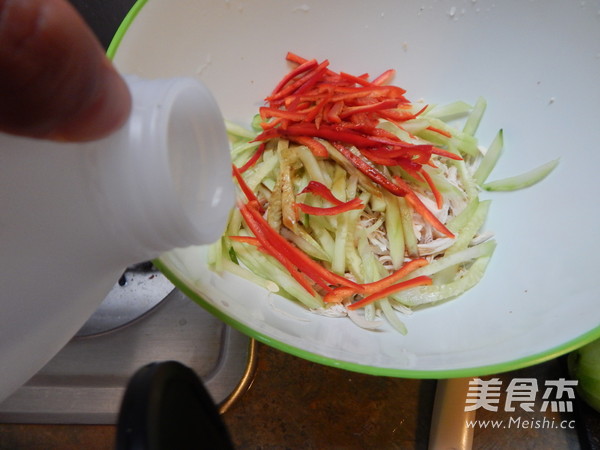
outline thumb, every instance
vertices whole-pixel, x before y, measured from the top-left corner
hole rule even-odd
[[[31,137],[73,141],[93,140],[105,136],[123,124],[129,115],[131,100],[127,86],[105,55],[100,43],[73,7],[64,0],[0,0],[0,108],[0,131]]]

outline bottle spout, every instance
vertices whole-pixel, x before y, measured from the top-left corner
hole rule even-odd
[[[212,243],[221,236],[234,203],[235,194],[231,174],[231,160],[228,139],[222,115],[216,101],[206,86],[195,78],[179,78],[148,80],[125,76],[134,101],[129,122],[118,134],[118,151],[126,152],[128,159],[124,166],[122,162],[114,169],[129,171],[128,188],[111,194],[120,196],[121,201],[115,201],[115,207],[124,207],[128,211],[117,211],[112,215],[134,222],[123,224],[142,246],[161,253],[172,248]],[[123,196],[128,199],[124,205]],[[121,173],[122,180],[127,176]]]

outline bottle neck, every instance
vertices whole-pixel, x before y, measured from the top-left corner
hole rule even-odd
[[[96,199],[106,213],[101,218],[117,239],[122,241],[139,260],[156,257],[163,252],[174,248],[212,243],[222,234],[234,200],[229,146],[222,116],[214,99],[204,85],[192,78],[179,78],[160,80],[148,80],[126,77],[133,99],[132,111],[128,122],[117,132],[105,139],[90,144],[99,150],[91,153],[92,161],[88,171],[97,182]]]

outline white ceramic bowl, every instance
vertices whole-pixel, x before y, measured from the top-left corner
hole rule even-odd
[[[329,59],[333,69],[375,75],[389,68],[397,69],[396,83],[407,89],[409,99],[440,103],[458,100],[473,102],[481,95],[488,100],[488,110],[477,136],[487,145],[500,127],[505,131],[505,153],[491,178],[503,178],[560,156],[560,165],[548,179],[524,191],[486,195],[493,200],[487,228],[495,232],[498,246],[483,282],[458,299],[414,314],[405,319],[409,331],[406,337],[387,329],[382,332],[364,331],[346,320],[320,317],[234,276],[219,276],[206,269],[205,248],[188,248],[167,253],[157,263],[185,293],[228,323],[263,342],[307,359],[351,370],[382,375],[435,378],[482,375],[514,369],[550,359],[600,337],[600,307],[597,293],[595,256],[600,254],[597,206],[600,129],[598,122],[600,103],[600,7],[597,2],[514,0],[464,0],[374,1],[222,0],[217,2],[156,0],[136,4],[109,49],[121,71],[148,77],[195,75],[202,79],[214,93],[228,119],[246,125],[276,81],[289,69],[283,58],[289,49],[307,58]]]

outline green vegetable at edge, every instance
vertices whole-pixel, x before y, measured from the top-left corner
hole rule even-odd
[[[583,400],[598,412],[600,412],[600,339],[588,344],[569,354],[568,359],[568,367],[570,375],[578,381],[577,390]]]

